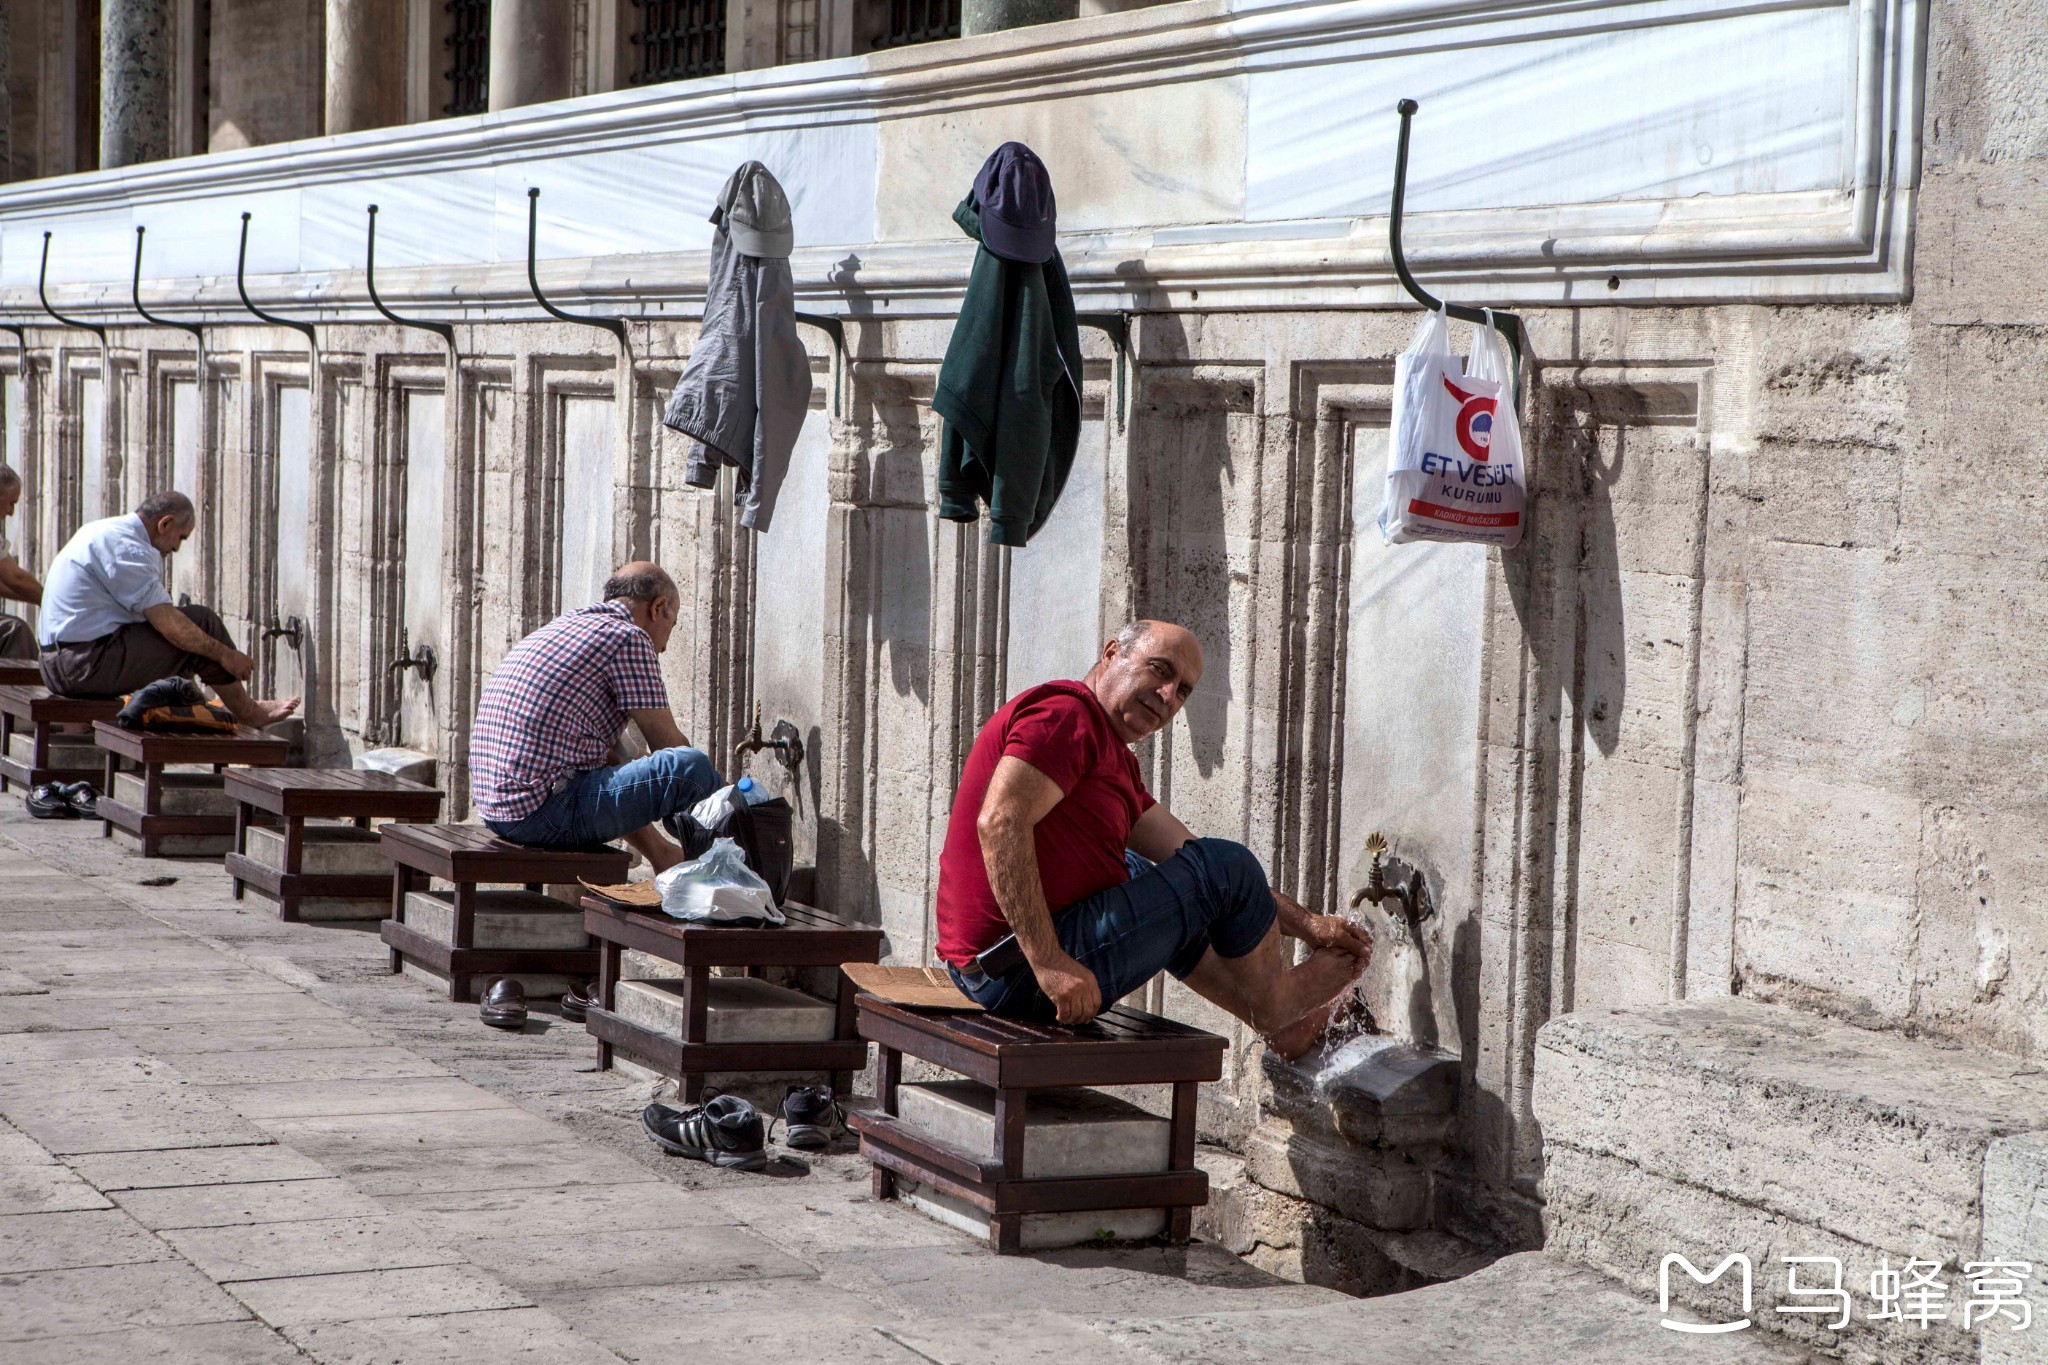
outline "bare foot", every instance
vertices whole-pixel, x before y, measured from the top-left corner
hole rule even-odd
[[[299,708],[301,698],[297,697],[280,700],[268,700],[250,699],[247,713],[240,717],[243,723],[259,728],[274,724],[287,718]]]
[[[1337,1007],[1338,1001],[1334,1000],[1312,1010],[1294,1023],[1267,1036],[1267,1046],[1286,1060],[1292,1061],[1307,1053],[1321,1038]]]

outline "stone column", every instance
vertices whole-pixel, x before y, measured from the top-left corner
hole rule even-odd
[[[575,0],[493,0],[491,11],[488,109],[494,111],[569,97],[573,88],[572,64]]]
[[[336,134],[395,125],[406,121],[406,0],[326,0],[325,49],[325,133]]]
[[[962,36],[971,36],[1078,17],[1080,10],[1079,0],[962,0]]]
[[[153,161],[169,156],[172,35],[168,0],[102,0],[101,15],[100,149],[99,166],[104,169]]]

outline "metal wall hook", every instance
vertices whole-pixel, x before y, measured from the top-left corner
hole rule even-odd
[[[1431,311],[1447,311],[1450,317],[1483,325],[1488,319],[1486,310],[1440,300],[1423,288],[1409,270],[1402,247],[1402,228],[1411,118],[1420,108],[1415,99],[1402,99],[1396,104],[1400,125],[1390,213],[1390,251],[1396,274],[1404,289],[1418,302]],[[1490,318],[1506,340],[1511,352],[1514,406],[1519,413],[1522,394],[1521,366],[1525,334],[1522,322],[1517,314],[1493,310]]]
[[[603,317],[571,314],[559,308],[545,298],[538,283],[536,265],[538,187],[529,187],[529,226],[527,248],[527,263],[530,289],[535,300],[545,312],[559,320],[602,328],[613,333],[623,349],[630,351],[627,326],[623,320],[615,317]]]
[[[45,312],[62,325],[89,331],[97,337],[104,352],[106,344],[106,334],[104,326],[73,318],[60,313],[51,306],[47,297],[46,286],[47,266],[53,232],[45,231],[38,283],[39,298]]]
[[[161,318],[152,314],[144,307],[140,295],[140,283],[145,227],[138,224],[136,228],[136,245],[133,276],[131,286],[133,307],[144,320],[153,325],[186,331],[193,336],[202,372],[199,379],[204,383],[204,333],[200,324]]]
[[[263,322],[296,330],[305,336],[312,351],[317,355],[318,343],[317,333],[313,324],[272,315],[256,307],[250,299],[245,282],[245,268],[251,213],[245,211],[242,215],[242,226],[237,268],[237,287],[242,303],[246,310]]]
[[[375,251],[378,205],[369,204],[368,240],[366,260],[366,284],[368,295],[373,306],[386,319],[398,325],[429,331],[441,337],[447,345],[451,360],[458,358],[454,328],[448,323],[402,317],[391,310],[382,302],[374,282]]]
[[[848,363],[843,323],[840,318],[796,311],[794,318],[798,324],[810,326],[825,332],[831,340],[834,353],[833,392],[833,416],[842,415],[841,393],[844,372]]]
[[[1117,424],[1119,431],[1124,428],[1126,417],[1126,366],[1130,348],[1129,314],[1122,312],[1109,313],[1076,313],[1076,325],[1098,329],[1109,337],[1115,352],[1114,364]]]

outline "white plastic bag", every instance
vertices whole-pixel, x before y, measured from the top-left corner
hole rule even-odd
[[[1490,320],[1475,336],[1469,363],[1461,364],[1451,349],[1446,312],[1430,313],[1396,363],[1388,474],[1379,521],[1386,542],[1433,541],[1474,542],[1510,548],[1521,539],[1525,498],[1521,439],[1512,404],[1501,400],[1513,390],[1499,335]]]
[[[708,923],[784,925],[785,917],[777,908],[768,884],[746,864],[744,854],[733,839],[720,837],[700,858],[677,865],[654,878],[664,912],[683,920]]]

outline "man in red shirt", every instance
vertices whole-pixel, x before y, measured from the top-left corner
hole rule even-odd
[[[1239,843],[1195,836],[1145,790],[1131,746],[1171,722],[1200,680],[1204,656],[1193,634],[1173,624],[1138,620],[1110,640],[1086,678],[1028,688],[999,709],[977,735],[955,797],[941,860],[937,901],[938,951],[963,991],[994,1014],[1043,1022],[1084,1023],[1164,969],[1253,1027],[1284,1057],[1304,1053],[1370,961],[1371,940],[1362,928],[1340,917],[1314,915],[1271,889],[1255,856]],[[1025,963],[996,977],[981,972],[976,957],[1014,931]],[[1300,965],[1289,965],[1284,937],[1306,940],[1313,950]]]

